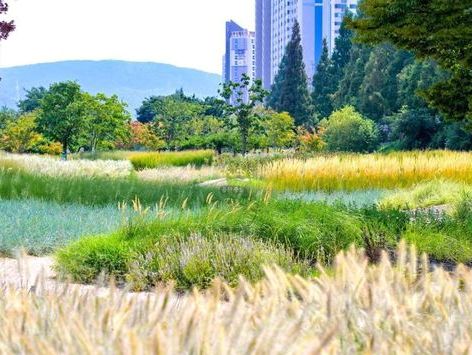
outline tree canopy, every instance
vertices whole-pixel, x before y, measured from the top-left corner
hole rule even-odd
[[[356,39],[364,43],[377,44],[389,42],[401,48],[414,52],[418,58],[435,60],[444,68],[449,70],[451,74],[449,79],[437,83],[424,94],[430,103],[444,113],[448,118],[459,121],[472,118],[472,5],[469,0],[365,0],[359,5],[363,16],[348,20],[348,24],[356,33]]]

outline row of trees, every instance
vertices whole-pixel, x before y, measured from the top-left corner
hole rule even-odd
[[[80,85],[74,82],[63,82],[50,85],[49,89],[42,88],[34,88],[27,92],[25,99],[18,103],[18,111],[11,110],[4,108],[0,113],[0,148],[10,151],[19,152],[62,153],[66,156],[69,151],[87,150],[92,151],[105,148],[114,148],[119,140],[125,141],[129,138],[131,117],[126,109],[126,105],[115,96],[108,97],[103,94],[92,95],[82,91]]]
[[[82,91],[79,85],[73,82],[56,83],[47,88],[32,88],[18,105],[18,113],[4,109],[0,114],[0,148],[15,151],[53,152],[61,148],[65,155],[69,151],[120,148],[138,148],[175,150],[209,148],[245,153],[251,149],[285,148],[294,147],[306,150],[343,150],[365,152],[376,150],[380,145],[385,149],[414,149],[433,148],[472,149],[471,115],[472,97],[470,46],[472,12],[466,2],[455,0],[428,2],[417,0],[396,0],[390,1],[362,0],[358,17],[346,16],[335,45],[334,54],[330,56],[325,41],[322,57],[309,87],[304,67],[299,24],[295,26],[270,94],[263,89],[260,80],[253,83],[245,76],[241,82],[224,84],[220,91],[220,98],[199,99],[180,90],[170,96],[154,96],[146,99],[137,111],[137,122],[132,121],[125,104],[115,96],[93,95]],[[249,91],[249,102],[242,99],[245,91]],[[229,106],[229,97],[236,103]],[[7,10],[1,5],[0,12]]]
[[[349,13],[341,28],[332,57],[325,42],[321,59],[309,89],[303,61],[299,25],[295,24],[291,41],[288,45],[272,90],[267,101],[268,105],[277,111],[287,111],[294,117],[297,124],[316,130],[321,121],[329,117],[332,112],[348,105],[375,122],[383,146],[398,149],[448,148],[453,149],[472,149],[472,136],[470,127],[472,95],[469,79],[470,71],[470,24],[472,20],[469,5],[463,2],[438,1],[425,7],[424,1],[396,0],[392,2],[365,0],[361,2],[358,16],[354,18]],[[425,46],[425,42],[432,46],[429,50]],[[428,21],[422,21],[422,17],[427,17]]]

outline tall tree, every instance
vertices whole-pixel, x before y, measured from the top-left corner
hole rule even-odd
[[[434,85],[425,95],[430,103],[452,120],[461,120],[472,119],[472,7],[470,1],[456,0],[364,0],[359,6],[363,14],[362,18],[348,20],[348,25],[356,31],[356,38],[364,43],[379,44],[387,41],[401,48],[412,51],[420,58],[428,58],[436,60],[442,67],[448,69],[451,73],[451,77]]]
[[[339,36],[335,40],[335,47],[333,51],[332,57],[332,61],[334,69],[334,72],[337,77],[337,85],[338,85],[343,76],[345,68],[348,64],[350,59],[351,51],[353,44],[352,42],[353,34],[352,30],[349,29],[346,24],[346,19],[352,17],[352,13],[348,12],[345,16],[340,28],[339,32]]]
[[[397,110],[396,103],[397,105],[397,76],[406,64],[408,55],[401,51],[397,51],[392,45],[381,45],[374,48],[366,65],[364,78],[359,90],[358,99],[358,107],[362,114],[376,121],[387,115],[391,114]]]
[[[268,99],[268,105],[275,110],[281,112],[288,112],[295,120],[296,125],[312,125],[313,116],[311,112],[310,97],[307,84],[307,79],[303,57],[303,52],[301,44],[301,37],[299,23],[295,22],[291,39],[287,46],[277,74],[275,78],[271,93]]]
[[[265,90],[263,89],[261,80],[256,80],[253,84],[248,76],[244,73],[240,82],[231,82],[223,84],[222,91],[221,89],[220,94],[228,103],[230,98],[234,99],[233,105],[228,105],[227,112],[236,116],[237,126],[241,140],[241,149],[243,154],[246,154],[248,150],[248,141],[250,132],[258,122],[260,117],[258,115],[255,111],[256,106],[262,103],[267,94]],[[246,92],[249,92],[249,100],[245,100]]]
[[[67,159],[67,154],[69,150],[77,141],[82,133],[86,123],[87,114],[80,85],[75,82],[68,81],[68,82],[55,83],[50,86],[48,92],[41,101],[41,109],[37,121],[38,128],[46,137],[62,144],[64,158]]]
[[[25,113],[32,112],[38,109],[41,105],[40,101],[47,93],[47,89],[43,87],[34,87],[26,91],[25,98],[18,102],[18,108],[21,113]]]
[[[131,120],[131,116],[126,109],[126,104],[120,101],[116,95],[109,97],[100,93],[94,96],[88,94],[84,94],[82,99],[85,106],[86,120],[81,139],[84,143],[92,152],[96,151],[98,147],[106,145],[114,149],[114,143],[119,140],[125,141],[129,132],[129,124]]]
[[[359,107],[359,90],[364,80],[367,62],[369,61],[372,50],[372,47],[354,43],[350,52],[349,60],[345,67],[342,79],[339,83],[338,89],[334,96],[334,104],[335,108],[339,109],[347,105],[351,105],[357,108]]]
[[[327,118],[333,111],[332,96],[337,89],[333,62],[330,58],[326,38],[323,41],[323,50],[321,58],[314,75],[312,84],[313,88],[312,97],[312,101],[315,113],[321,118]]]

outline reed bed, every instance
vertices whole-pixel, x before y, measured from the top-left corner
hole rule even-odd
[[[197,151],[167,152],[140,152],[127,156],[136,170],[151,169],[162,167],[178,166],[179,167],[191,165],[196,167],[200,167],[206,165],[211,165],[215,154],[213,150],[201,150]]]
[[[427,180],[442,179],[472,184],[472,153],[443,151],[430,151],[428,152],[407,152],[388,154],[378,154],[362,155],[342,154],[322,156],[305,160],[287,159],[262,166],[259,170],[258,176],[265,184],[279,190],[303,191],[308,190],[321,190],[325,191],[344,190],[405,188]]]
[[[146,294],[128,294],[112,287],[107,293],[103,289],[89,290],[70,286],[45,289],[39,284],[26,290],[5,285],[0,288],[0,313],[2,320],[0,335],[0,353],[57,354],[61,353],[100,354],[349,354],[359,353],[388,354],[396,353],[433,354],[466,354],[472,352],[472,271],[462,267],[451,273],[440,269],[431,272],[426,257],[418,259],[414,250],[407,250],[403,245],[399,251],[396,265],[392,265],[384,253],[380,264],[371,266],[360,252],[352,250],[337,257],[334,269],[328,273],[321,269],[319,278],[311,280],[287,274],[276,267],[265,268],[265,279],[253,285],[243,281],[235,290],[216,280],[208,291],[178,294],[171,287]]]
[[[77,177],[81,176],[96,177],[122,178],[130,176],[132,169],[131,162],[123,160],[119,161],[101,160],[92,161],[86,160],[75,160],[63,161],[56,158],[36,155],[27,155],[0,153],[0,169],[4,169],[17,168],[28,172],[32,174],[51,177]]]

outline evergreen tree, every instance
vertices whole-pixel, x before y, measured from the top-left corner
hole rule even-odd
[[[369,60],[372,48],[368,46],[354,43],[350,51],[349,60],[344,69],[342,78],[340,81],[338,89],[334,96],[334,107],[337,109],[341,108],[347,105],[351,105],[357,108],[359,107],[358,101],[359,91],[365,76],[365,69],[366,65]]]
[[[405,66],[410,64],[413,60],[413,56],[408,52],[396,50],[392,45],[382,45],[374,48],[365,67],[364,79],[359,89],[358,98],[358,108],[361,113],[374,120],[378,121],[387,116],[392,114],[400,109],[397,98],[398,90],[398,76]]]
[[[360,86],[358,107],[361,113],[371,119],[378,121],[384,116],[392,113],[389,108],[388,98],[384,95],[384,90],[389,80],[387,68],[390,64],[391,59],[395,54],[395,50],[393,47],[386,45],[375,47],[370,56],[369,60],[366,65],[364,78],[361,86]]]
[[[326,118],[330,116],[333,111],[332,96],[336,90],[336,84],[333,63],[330,58],[326,38],[323,41],[323,50],[322,55],[312,82],[313,89],[312,96],[312,101],[315,112],[320,118]]]
[[[352,42],[353,34],[351,30],[347,27],[345,19],[341,25],[339,35],[335,40],[335,47],[332,56],[332,61],[334,69],[334,72],[338,79],[338,83],[342,79],[345,69],[349,62],[352,48],[353,44]],[[352,13],[348,12],[344,18],[352,18]]]
[[[310,101],[310,97],[307,84],[307,80],[303,58],[303,52],[301,44],[301,37],[299,23],[295,22],[291,39],[286,48],[285,53],[280,65],[278,73],[275,78],[271,93],[268,99],[268,105],[275,110],[281,112],[288,112],[295,120],[296,125],[312,125],[312,119]]]

